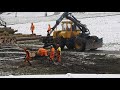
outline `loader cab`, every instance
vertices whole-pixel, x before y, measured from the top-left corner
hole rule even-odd
[[[73,22],[63,21],[61,25],[62,26],[62,30],[70,31],[71,30],[72,32],[72,23]]]
[[[79,28],[71,21],[63,21],[61,25],[62,26],[62,30],[71,31],[79,30]]]
[[[62,21],[61,24],[61,29],[63,30],[58,30],[56,29],[53,33],[53,38],[60,37],[66,38],[70,38],[75,36],[79,34],[80,34],[80,29],[71,21]]]

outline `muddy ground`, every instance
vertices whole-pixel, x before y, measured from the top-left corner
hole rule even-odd
[[[0,74],[1,76],[12,75],[36,75],[60,74],[74,73],[75,74],[119,74],[120,72],[120,52],[118,51],[104,51],[100,50],[92,51],[79,52],[67,50],[62,51],[62,62],[60,63],[52,63],[48,61],[48,58],[44,57],[38,58],[31,60],[32,66],[29,66],[29,64],[24,64],[24,60],[25,54],[22,49],[21,49],[14,47],[10,48],[12,47],[7,48],[5,47],[3,48],[4,47],[0,48]]]

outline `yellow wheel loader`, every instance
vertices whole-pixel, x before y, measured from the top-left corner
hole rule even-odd
[[[52,45],[56,47],[56,44],[60,44],[60,45],[63,50],[66,45],[68,49],[74,49],[78,51],[93,50],[97,49],[98,48],[102,47],[103,42],[103,38],[99,38],[96,36],[90,36],[90,32],[88,28],[87,29],[86,25],[79,23],[81,22],[77,20],[72,14],[73,13],[65,12],[64,12],[60,18],[56,21],[56,23],[46,37],[43,38],[44,47],[46,47],[50,45]],[[61,23],[59,22],[63,23],[60,25],[62,26],[62,30],[57,30],[56,27]],[[62,21],[65,17],[68,20],[70,21]],[[51,34],[53,31],[53,36],[51,36]]]

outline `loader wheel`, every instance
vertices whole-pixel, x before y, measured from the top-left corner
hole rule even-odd
[[[63,50],[65,46],[66,45],[60,45],[61,49]]]
[[[70,44],[66,44],[67,48],[69,49],[73,49],[74,47],[74,46]]]
[[[55,43],[60,45],[61,49],[63,50],[66,43],[66,39],[63,38],[63,37],[59,37],[55,39]]]
[[[74,49],[74,38],[73,38],[66,40],[66,45],[68,49]]]
[[[60,39],[60,46],[62,50],[63,50],[66,44],[66,38],[65,40],[62,36]]]
[[[83,39],[79,37],[78,36],[75,40],[75,49],[78,51],[84,51],[85,49],[85,43],[84,39]]]

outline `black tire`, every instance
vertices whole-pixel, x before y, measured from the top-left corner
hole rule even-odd
[[[60,45],[62,51],[64,49],[65,45]]]
[[[94,51],[98,48],[94,48],[89,50]]]
[[[79,52],[85,51],[85,40],[84,39],[80,37],[76,37],[75,39],[75,43],[74,46],[76,50],[77,51],[81,51]]]
[[[74,49],[74,38],[73,38],[66,40],[66,45],[68,49]]]
[[[63,50],[66,44],[66,38],[65,40],[62,36],[60,39],[60,46],[62,50]]]
[[[66,44],[66,39],[62,38],[64,37],[61,37],[54,39],[55,44],[59,44],[62,50],[63,50]]]

